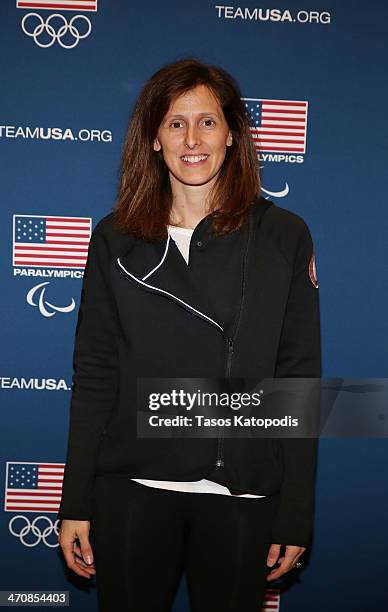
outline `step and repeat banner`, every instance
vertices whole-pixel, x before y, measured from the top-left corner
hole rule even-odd
[[[251,135],[260,137],[257,153],[261,162],[263,196],[304,217],[313,236],[321,304],[324,377],[378,378],[388,376],[387,273],[388,220],[386,163],[388,135],[385,102],[388,94],[386,36],[388,6],[385,2],[284,0],[262,3],[249,0],[223,5],[203,0],[188,4],[177,0],[130,2],[123,0],[2,0],[0,5],[1,89],[0,105],[1,197],[0,222],[1,274],[0,463],[1,529],[0,590],[69,591],[70,609],[85,612],[97,609],[95,584],[68,572],[57,543],[59,506],[67,442],[74,333],[89,240],[96,223],[112,209],[116,198],[121,150],[132,107],[147,78],[165,63],[191,56],[223,67],[236,78],[256,126]],[[340,437],[320,440],[315,538],[303,570],[269,586],[263,610],[290,612],[387,610],[388,599],[384,592],[387,570],[387,478],[388,446],[385,438]],[[174,612],[190,611],[184,575],[173,607]]]

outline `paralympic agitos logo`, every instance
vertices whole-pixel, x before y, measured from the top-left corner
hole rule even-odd
[[[57,43],[64,49],[71,49],[77,46],[81,39],[87,38],[90,34],[92,30],[92,25],[88,16],[81,14],[75,15],[68,19],[60,13],[55,12],[48,16],[43,16],[35,12],[29,12],[22,17],[21,26],[23,32],[34,40],[35,44],[42,48],[48,48]],[[93,12],[97,12],[97,0],[23,0],[16,0],[16,8],[25,9],[51,10]]]

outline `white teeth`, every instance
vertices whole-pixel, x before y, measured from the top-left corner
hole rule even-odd
[[[197,156],[182,156],[182,158],[181,159],[187,162],[192,163],[196,163],[203,160],[207,159],[208,155],[201,155]]]

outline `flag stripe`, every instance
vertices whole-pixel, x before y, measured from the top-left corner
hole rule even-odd
[[[38,506],[31,507],[31,506],[23,504],[24,505],[9,505],[5,510],[12,511],[22,511],[45,512],[58,512],[60,505],[60,503],[52,504],[45,504],[43,503]]]
[[[82,1],[76,0],[65,0],[63,1],[59,0],[55,0],[55,3],[51,0],[41,0],[37,3],[36,0],[17,0],[17,8],[26,8],[49,9],[76,10],[92,11],[95,12],[97,11],[97,0]]]
[[[276,103],[272,105],[268,104],[268,102],[263,102],[263,109],[269,112],[274,112],[277,110],[281,110],[284,112],[288,111],[296,113],[299,112],[307,112],[307,104],[302,104],[292,105],[289,103],[279,104],[281,103]]]
[[[294,140],[278,139],[275,140],[270,138],[260,138],[261,143],[268,143],[275,142],[279,144],[284,143],[293,144],[297,144],[301,142],[303,143],[303,141]]]
[[[287,124],[288,123],[294,123],[292,124],[303,126],[304,124],[305,123],[297,119],[299,118],[287,116],[286,115],[279,117],[280,116],[264,115],[263,113],[263,120],[262,118],[263,123],[268,122],[275,122],[281,124],[284,122]]]
[[[252,134],[252,138],[257,139],[272,141],[283,142],[291,142],[304,143],[304,138],[296,136],[295,134],[288,134],[284,136],[278,137],[271,137],[272,135],[268,133],[262,132],[256,132]]]
[[[75,238],[83,237],[87,235],[84,231],[77,233],[65,233],[62,231],[60,232],[48,231],[47,230],[46,235],[48,238],[53,237],[59,237],[63,238],[70,237],[77,237]]]
[[[68,268],[69,267],[82,268],[85,266],[81,265],[81,262],[77,263],[72,263],[66,262],[66,265],[60,262],[54,263],[56,262],[50,262],[50,266],[49,267]],[[31,267],[33,266],[40,267],[48,267],[47,262],[43,262],[37,263],[32,264],[30,261],[21,260],[14,263],[16,264],[13,265],[23,265]]]
[[[51,464],[53,465],[47,464],[40,464],[40,473],[63,473],[64,471],[64,465],[62,464]]]
[[[256,131],[252,132],[253,137],[256,133],[254,132],[259,131],[264,134],[265,134],[267,131],[269,135],[281,135],[300,136],[304,136],[304,132],[294,131],[292,129],[281,131],[276,131],[271,129],[266,126],[259,129],[255,128],[251,129]]]
[[[46,500],[50,501],[55,500],[60,500],[61,495],[57,492],[50,494],[43,494],[41,493],[37,494],[24,492],[23,494],[16,494],[13,492],[9,492],[9,498],[12,498],[13,501],[20,500],[25,500],[26,502],[31,498],[42,500]]]
[[[307,102],[301,101],[279,100],[261,100],[265,105],[272,106],[276,105],[283,106],[290,106],[294,107],[299,106],[307,106]],[[261,99],[259,99],[243,98],[244,100],[251,101],[256,101]]]
[[[69,243],[73,243],[77,246],[83,245],[87,245],[89,244],[89,240],[82,239],[70,240],[66,239],[68,238],[64,238],[61,240],[56,240],[50,239],[48,242],[52,245],[58,244],[59,245],[64,245],[69,246]],[[33,246],[29,244],[28,244],[28,246]],[[39,246],[44,246],[42,245],[36,245]],[[16,243],[19,244],[23,244],[21,243]]]
[[[257,147],[263,150],[279,151],[286,152],[302,152],[304,151],[304,147],[286,147],[288,148],[282,147],[276,147],[271,145],[270,149],[268,145],[266,146],[261,147]]]
[[[50,258],[50,259],[54,256],[50,253],[46,254],[41,253],[38,255],[35,253],[27,254],[29,253],[23,253],[23,257],[31,257],[38,260],[43,260],[44,262],[44,258]],[[69,259],[72,260],[77,260],[81,261],[86,258],[77,257],[77,256],[66,255],[62,255],[55,258],[53,259],[57,259],[59,261],[64,261]]]
[[[63,229],[66,232],[70,231],[79,233],[88,234],[89,227],[78,226],[76,223],[72,223],[62,227],[53,223],[46,223],[45,226],[47,230],[54,233],[61,234]]]
[[[90,218],[83,218],[61,217],[52,217],[48,216],[46,218],[48,222],[53,223],[59,222],[62,223],[81,224],[85,224],[90,225]],[[34,215],[26,215],[24,216],[32,216],[36,216]],[[41,216],[37,216],[35,217],[39,217]],[[19,215],[22,216],[24,215]]]
[[[35,246],[31,245],[27,248],[26,246],[16,245],[15,248],[20,253],[25,251],[27,252],[32,251],[36,252],[37,251],[45,250],[45,252],[49,252],[53,254],[63,252],[83,252],[87,253],[89,249],[85,248],[70,248],[62,247],[61,249],[57,249],[54,247],[45,248],[47,247]]]
[[[279,128],[287,129],[290,133],[294,130],[300,130],[302,126],[298,124],[300,123],[295,123],[295,125],[290,125],[290,123],[286,124],[288,123],[282,124],[279,120],[279,122],[271,124],[267,123],[259,128],[249,128],[252,130],[261,130],[265,128],[267,128],[271,133],[275,133],[270,128],[280,129]]]
[[[287,116],[299,118],[301,114],[302,115],[305,116],[307,111],[303,110],[298,110],[292,109],[294,110],[286,112],[286,109],[277,109],[273,108],[273,107],[267,110],[264,106],[263,108],[263,115],[273,115],[274,117],[275,118],[279,116]]]

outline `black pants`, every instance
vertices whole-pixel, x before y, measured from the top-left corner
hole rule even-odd
[[[252,499],[205,493],[178,492],[153,488],[132,481],[126,475],[100,476],[95,481],[93,515],[91,523],[91,542],[95,557],[97,593],[100,612],[170,612],[183,570],[186,574],[192,612],[259,612],[266,587],[271,585],[265,578],[269,570],[266,565],[266,558],[271,541],[270,529],[279,501],[279,496]]]

